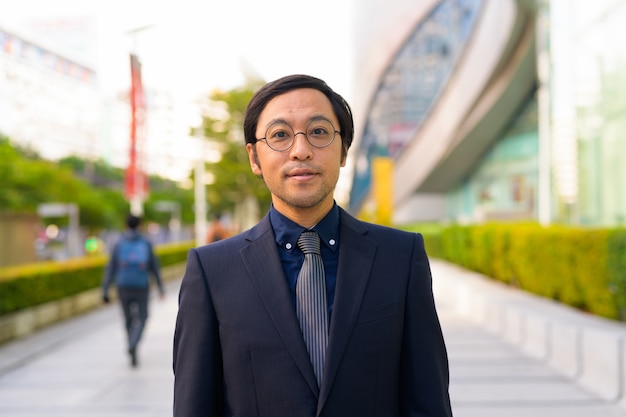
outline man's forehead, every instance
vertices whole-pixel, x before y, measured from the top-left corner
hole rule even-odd
[[[289,90],[272,98],[265,106],[260,114],[259,122],[268,123],[268,120],[287,120],[303,117],[307,119],[326,118],[335,123],[336,119],[332,105],[329,99],[319,90],[308,88]]]

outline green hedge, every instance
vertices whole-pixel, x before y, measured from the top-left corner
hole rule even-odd
[[[98,287],[101,283],[108,257],[102,255],[71,259],[60,262],[49,261],[13,267],[0,268],[0,315],[59,299]],[[161,266],[167,266],[186,261],[188,250],[194,245],[193,241],[174,244],[156,246],[155,252],[159,259]]]
[[[626,229],[588,229],[559,226],[543,227],[537,224],[503,223],[486,223],[488,224],[466,226],[458,225],[441,225],[437,227],[426,225],[424,234],[426,249],[430,256],[447,260],[502,282],[603,317],[626,320]],[[420,225],[411,225],[407,230],[420,231]]]

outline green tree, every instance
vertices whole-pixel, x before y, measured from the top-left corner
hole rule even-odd
[[[160,224],[166,224],[171,217],[171,213],[159,211],[155,210],[156,203],[164,201],[172,201],[180,204],[181,214],[181,220],[182,224],[194,224],[195,214],[193,210],[194,202],[194,194],[192,190],[182,188],[174,182],[170,180],[154,176],[150,176],[149,180],[150,188],[148,199],[145,204],[145,219],[155,221]]]
[[[103,160],[87,161],[75,156],[71,156],[61,159],[59,165],[70,169],[78,176],[82,178],[93,186],[113,204],[107,212],[110,228],[123,228],[125,216],[129,209],[128,203],[124,197],[124,169],[111,166]],[[172,214],[154,210],[154,204],[160,201],[174,201],[179,203],[181,208],[181,220],[183,224],[191,224],[194,220],[193,206],[194,198],[192,191],[182,188],[172,180],[150,175],[149,180],[149,194],[144,206],[144,217],[146,221],[152,221],[162,224],[166,224]]]
[[[124,169],[113,167],[105,161],[101,159],[95,160],[86,160],[74,155],[70,155],[60,160],[59,165],[70,169],[76,175],[84,179],[96,187],[117,187],[120,191],[124,181]]]
[[[5,211],[34,213],[40,204],[52,202],[69,203],[75,203],[79,208],[81,225],[86,226],[91,229],[100,229],[111,226],[116,211],[126,204],[122,196],[105,189],[99,190],[91,186],[89,182],[75,175],[70,168],[40,158],[37,154],[12,146],[7,139],[3,137],[0,141],[0,208]],[[67,219],[47,219],[62,224]]]
[[[124,219],[129,210],[129,205],[124,196],[124,169],[112,167],[102,160],[90,161],[74,156],[64,158],[57,162],[45,161],[35,152],[12,145],[8,138],[0,136],[0,210],[10,212],[25,213],[35,213],[40,204],[52,202],[73,203],[78,206],[80,215],[80,226],[94,232],[104,229],[120,229],[124,227]],[[169,214],[153,210],[154,203],[161,200],[176,201],[180,203],[183,224],[193,223],[193,192],[182,188],[172,181],[155,176],[150,176],[150,193],[145,205],[145,219],[163,224],[169,220]],[[48,218],[44,222],[65,225],[67,218]]]
[[[232,212],[236,206],[250,196],[255,197],[262,211],[270,207],[271,197],[269,192],[261,180],[253,174],[250,168],[242,129],[246,106],[254,93],[262,84],[258,82],[248,81],[245,86],[226,91],[214,91],[209,97],[210,109],[217,110],[203,117],[203,134],[209,144],[221,154],[221,158],[214,162],[210,161],[206,163],[206,170],[213,176],[214,180],[207,188],[207,202],[212,213]]]

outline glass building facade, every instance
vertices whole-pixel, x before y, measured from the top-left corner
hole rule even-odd
[[[351,211],[361,206],[369,194],[372,184],[371,172],[372,160],[377,157],[397,157],[417,132],[453,72],[479,13],[482,0],[444,0],[434,7],[430,13],[415,29],[402,46],[386,71],[381,81],[370,106],[362,140],[357,152],[350,201]]]
[[[626,79],[626,49],[621,46],[621,39],[626,39],[626,0],[537,0],[534,12],[537,26],[537,84],[493,143],[461,181],[445,191],[446,219],[450,221],[475,222],[490,220],[537,220],[544,222],[591,226],[620,226],[626,223]],[[481,8],[487,2],[478,0],[444,0],[437,4],[400,47],[383,75],[371,100],[361,144],[357,152],[350,202],[351,210],[356,211],[367,197],[371,186],[371,161],[378,156],[397,158],[416,135],[454,73],[473,30],[479,25]]]
[[[533,94],[496,144],[491,147],[473,171],[465,180],[446,195],[447,218],[462,222],[470,222],[490,220],[515,220],[536,218],[537,206],[536,196],[538,188],[538,163],[539,147],[537,123],[537,100]]]
[[[539,118],[546,120],[549,126],[548,142],[550,182],[549,222],[593,226],[618,226],[626,223],[626,92],[626,49],[619,47],[618,40],[626,38],[626,1],[549,0],[537,10],[538,19],[545,18],[548,23],[545,35],[550,67],[546,85],[549,96],[549,105],[538,109],[536,96],[530,97],[528,103],[501,138],[486,154],[469,177],[447,194],[447,217],[452,220],[473,222],[494,219],[538,219],[537,204],[539,184]]]
[[[465,181],[447,195],[448,218],[456,220],[478,221],[487,219],[536,219],[539,163],[538,119],[543,118],[549,125],[550,221],[556,223],[596,226],[618,226],[626,223],[626,121],[626,49],[619,47],[619,39],[626,38],[626,1],[549,0],[542,3],[543,7],[538,9],[538,19],[544,18],[549,22],[546,34],[550,68],[547,83],[549,105],[538,111],[536,97],[532,98],[512,126],[492,148]]]
[[[567,1],[563,0],[552,0],[551,11],[554,16],[552,34],[567,24],[564,18],[570,18],[572,47],[564,51],[569,55],[562,58],[572,64],[571,68],[560,67],[555,69],[553,78],[569,75],[571,80],[571,96],[575,122],[573,127],[577,146],[578,192],[572,208],[571,221],[585,225],[624,225],[626,220],[626,50],[621,43],[626,37],[626,1],[597,0],[593,2],[582,0]],[[564,219],[567,213],[560,211],[557,216]],[[557,19],[555,13],[561,13],[564,19]]]

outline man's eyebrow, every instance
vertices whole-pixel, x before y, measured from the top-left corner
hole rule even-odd
[[[266,128],[276,124],[285,124],[290,125],[285,119],[281,118],[277,118],[270,120],[265,126]]]
[[[310,123],[314,121],[317,121],[322,120],[330,122],[332,125],[333,123],[330,118],[324,115],[315,115],[317,116],[313,116],[309,119],[308,123]]]
[[[284,119],[279,117],[271,120],[264,126],[267,128],[276,124],[285,124],[290,126],[291,128],[291,124],[288,121]],[[310,124],[311,122],[323,120],[323,121],[327,121],[333,124],[334,125],[330,118],[324,115],[313,115],[315,116],[311,116],[307,121],[307,124]]]

